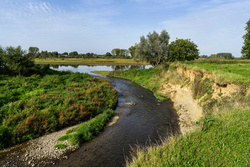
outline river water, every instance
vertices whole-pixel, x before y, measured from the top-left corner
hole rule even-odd
[[[146,146],[160,142],[160,139],[166,139],[172,135],[176,135],[180,133],[180,130],[178,124],[178,117],[170,101],[160,102],[156,99],[152,92],[138,85],[127,80],[107,77],[119,93],[119,102],[116,111],[120,117],[116,124],[110,127],[107,127],[99,136],[92,140],[81,145],[80,149],[68,154],[69,159],[65,160],[56,161],[56,166],[70,166],[75,167],[79,166],[90,167],[117,167],[125,165],[125,160],[130,158],[132,148],[139,146]],[[74,72],[86,72],[77,67],[78,68],[74,68]],[[127,105],[130,103],[134,103],[136,105]],[[99,68],[98,70],[103,70]],[[60,70],[62,70],[62,66]]]

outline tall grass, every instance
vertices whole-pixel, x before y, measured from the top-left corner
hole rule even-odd
[[[100,79],[91,77],[87,74],[73,73],[59,73],[58,74],[41,76],[37,75],[34,75],[30,77],[23,77],[19,76],[15,77],[6,76],[1,76],[0,85],[0,149],[2,149],[17,144],[60,129],[64,127],[80,123],[98,115],[107,109],[114,109],[118,100],[116,91],[108,80],[100,78]]]
[[[166,141],[161,145],[138,149],[135,157],[129,163],[127,160],[127,166],[134,167],[144,166],[147,167],[170,166],[250,166],[249,155],[249,149],[250,135],[249,124],[250,116],[249,107],[247,108],[232,108],[216,116],[204,119],[203,131],[198,130],[194,132],[178,138],[174,137],[170,142]]]
[[[243,84],[250,83],[250,70],[249,65],[250,67],[250,61],[248,60],[228,60],[208,59],[199,59],[197,60],[188,62],[184,62],[175,64],[171,64],[177,66],[182,66],[187,68],[196,69],[202,70],[202,71],[210,73],[216,82],[221,83],[234,83]]]
[[[64,136],[61,137],[57,140],[61,141],[68,140],[71,145],[75,145],[78,146],[82,143],[90,140],[100,133],[104,128],[106,124],[109,120],[115,113],[113,110],[105,110],[105,111],[94,118],[86,122],[80,124],[78,128],[76,128],[73,132],[73,130],[69,133],[68,133]],[[71,133],[74,132],[76,133]]]

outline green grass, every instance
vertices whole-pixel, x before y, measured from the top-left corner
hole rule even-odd
[[[19,76],[13,77],[5,75],[0,75],[0,149],[8,147],[40,136],[48,133],[56,131],[65,127],[81,123],[81,122],[86,121],[98,115],[108,109],[114,109],[118,100],[117,93],[108,80],[101,78],[94,78],[86,74],[62,72],[54,72],[57,74],[41,76],[39,75],[34,75],[30,77],[23,77]]]
[[[161,70],[156,68],[152,68],[148,69],[137,69],[133,70],[119,71],[113,71],[108,74],[108,76],[110,76],[115,77],[128,79],[142,86],[143,86],[152,91],[157,91],[155,90],[159,88],[158,82],[154,79],[159,75],[160,75]]]
[[[110,72],[108,71],[91,71],[92,73],[99,74],[105,76],[109,75]]]
[[[231,109],[216,116],[204,119],[204,124],[202,132],[198,131],[198,130],[194,132],[179,138],[174,138],[169,142],[164,142],[163,145],[153,146],[147,149],[139,149],[137,153],[137,157],[133,158],[132,162],[128,163],[127,162],[127,166],[139,167],[140,166],[146,167],[171,166],[249,166],[250,164],[249,154],[250,148],[249,144],[250,140],[250,132],[249,125],[250,115],[249,108],[231,108]]]
[[[233,83],[244,83],[242,84],[250,83],[250,61],[248,60],[222,60],[214,59],[202,60],[198,59],[200,60],[179,63],[177,66],[183,66],[187,68],[196,69],[202,70],[202,71],[210,73],[212,75],[216,82]]]
[[[87,59],[81,58],[47,58],[45,59],[35,59],[35,63],[38,64],[70,64],[87,65],[139,65],[145,65],[149,63],[136,62],[132,59],[120,59],[116,58],[114,59],[94,58],[85,58]]]
[[[174,71],[179,66],[207,72],[212,74],[216,81],[219,77],[219,72],[226,74],[234,77],[228,77],[226,83],[237,83],[243,88],[249,89],[249,68],[248,63],[245,63],[233,60],[234,61],[217,61],[213,60],[209,65],[207,60],[199,63],[197,61],[191,62],[178,63],[170,64],[167,72],[164,68],[162,69],[132,70],[121,72],[112,72],[108,75],[117,77],[129,79],[151,90],[156,94],[160,94],[162,88],[160,86],[161,84],[166,83],[178,84],[182,86],[191,86],[193,93],[195,99],[200,99],[204,112],[203,127],[201,132],[199,129],[191,133],[184,136],[174,137],[169,141],[165,141],[161,144],[152,146],[147,148],[139,148],[136,150],[132,160],[127,161],[127,166],[139,167],[140,166],[156,167],[161,166],[250,166],[250,161],[249,157],[250,149],[249,145],[250,139],[249,121],[250,119],[250,104],[249,97],[245,96],[245,93],[240,92],[229,97],[220,97],[220,99],[213,99],[212,96],[214,90],[211,88],[215,81],[208,79],[203,80],[199,77],[193,82]],[[241,77],[235,77],[235,75],[239,75]],[[222,82],[224,81],[222,76]]]
[[[67,146],[68,145],[62,144],[58,144],[54,146],[54,148],[65,149]]]
[[[78,128],[76,128],[75,133],[71,134],[67,133],[66,135],[59,138],[58,140],[61,141],[68,140],[71,145],[75,145],[78,146],[82,143],[88,141],[92,139],[101,132],[104,128],[106,124],[110,119],[111,117],[115,115],[115,112],[112,110],[105,110],[105,111],[94,118],[88,121],[81,124],[80,124]]]
[[[58,141],[64,141],[69,139],[69,135],[67,134],[63,136],[62,135],[59,139],[58,137]]]
[[[154,95],[158,100],[165,101],[167,100],[167,98],[162,96],[161,94],[154,94]]]

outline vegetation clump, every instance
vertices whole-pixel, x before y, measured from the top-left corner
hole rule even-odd
[[[242,57],[248,59],[250,59],[250,18],[249,20],[246,24],[248,25],[245,27],[246,33],[243,37],[244,41],[244,45],[242,47],[241,54],[242,52]]]
[[[86,121],[102,113],[108,109],[114,109],[118,100],[116,91],[108,80],[101,78],[93,78],[87,74],[63,72],[55,72],[55,74],[42,76],[40,75],[33,75],[29,77],[17,76],[0,75],[0,149],[8,147],[37,137],[60,129],[69,126]]]
[[[199,53],[198,46],[193,42],[188,39],[176,39],[176,40],[170,43],[168,48],[169,50],[169,54],[167,58],[167,61],[173,62],[176,61],[183,61],[188,60],[186,61],[194,60],[199,58]]]
[[[67,146],[68,145],[62,144],[58,144],[54,146],[54,148],[65,149]]]

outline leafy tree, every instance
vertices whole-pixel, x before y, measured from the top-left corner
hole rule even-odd
[[[201,55],[200,58],[208,58],[208,56],[206,55]]]
[[[105,56],[108,57],[112,57],[112,54],[109,52],[107,52]]]
[[[128,49],[131,56],[131,57],[135,58],[137,53],[136,51],[138,47],[138,43],[137,45],[136,42],[134,46],[132,46]]]
[[[221,58],[230,59],[234,59],[234,56],[233,58],[232,53],[218,53],[216,54],[211,54],[209,58]]]
[[[111,51],[112,56],[116,57],[120,57],[125,58],[127,55],[128,57],[128,51],[129,50],[125,49],[116,48]]]
[[[199,57],[199,50],[197,49],[197,45],[193,42],[188,39],[176,39],[176,40],[170,43],[169,46],[169,55],[167,59],[167,60],[171,62],[176,61],[183,61],[188,60],[188,61],[196,59],[200,58]]]
[[[76,51],[72,51],[74,52],[70,52],[69,55],[69,56],[74,57],[78,57],[78,52]]]
[[[3,59],[3,55],[4,51],[2,47],[0,45],[0,68],[3,67],[4,64]]]
[[[58,57],[59,53],[57,51],[53,51],[55,52],[52,52],[52,57]]]
[[[138,60],[146,61],[152,65],[154,67],[165,61],[168,55],[168,45],[170,36],[166,30],[163,30],[160,35],[154,31],[153,33],[149,33],[147,36],[147,38],[143,36],[140,38],[140,42],[138,45],[136,57],[135,59],[140,59]]]
[[[28,53],[32,54],[34,56],[39,52],[39,48],[37,47],[29,47],[29,52]]]
[[[93,58],[94,53],[89,53],[89,52],[85,54],[85,57],[88,58]]]
[[[250,18],[249,20],[246,24],[248,25],[245,27],[246,33],[243,37],[244,40],[244,44],[241,51],[243,59],[244,58],[250,59]]]
[[[212,54],[208,57],[211,58],[217,58],[217,54]]]
[[[63,55],[67,55],[68,57],[68,52],[64,52]]]
[[[48,58],[49,56],[49,55],[48,51],[41,51],[41,53],[40,57],[43,58]]]
[[[126,49],[120,49],[120,55],[118,56],[123,57],[129,56],[128,55],[128,50]]]
[[[120,55],[121,50],[118,48],[116,48],[112,50],[111,53],[113,56],[119,57]]]
[[[233,58],[232,53],[217,53],[217,58],[222,58],[229,59],[233,59],[234,57]]]
[[[15,47],[10,46],[3,50],[3,61],[9,70],[16,74],[23,75],[29,75],[34,72],[35,68],[35,65],[33,60],[35,58],[29,54],[25,54],[27,53],[23,50],[22,50],[21,46]]]

